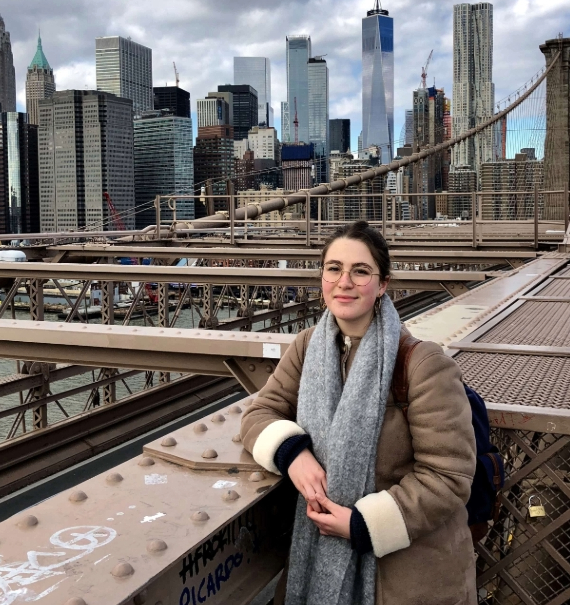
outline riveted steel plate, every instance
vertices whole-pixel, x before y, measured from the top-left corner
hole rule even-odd
[[[82,598],[89,605],[119,605],[145,602],[144,595],[166,605],[179,605],[183,595],[200,593],[200,598],[207,595],[212,603],[245,603],[282,568],[286,551],[273,549],[280,535],[286,535],[285,513],[279,508],[282,494],[268,508],[261,504],[255,513],[255,504],[264,497],[273,498],[272,490],[281,482],[279,477],[265,473],[250,482],[250,473],[215,471],[195,471],[154,457],[151,463],[139,456],[0,523],[0,604],[5,605],[32,601],[45,605],[60,605],[72,598]],[[223,498],[229,489],[240,497],[233,499]]]
[[[164,438],[158,439],[144,446],[144,452],[150,456],[157,457],[196,470],[201,470],[262,471],[263,469],[244,448],[239,437],[242,416],[246,406],[241,404],[228,407],[222,411],[175,431],[170,436],[176,441],[176,445],[164,446]],[[216,457],[204,457],[205,452],[210,456],[215,452]],[[196,430],[205,426],[208,430]]]

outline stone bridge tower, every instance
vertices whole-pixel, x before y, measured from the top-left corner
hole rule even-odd
[[[570,89],[569,85],[570,75],[570,38],[561,37],[549,40],[539,47],[546,59],[546,68],[548,68],[560,50],[562,55],[547,77],[547,129],[544,154],[544,190],[549,191],[568,191],[570,184]],[[546,196],[543,219],[564,219],[564,213],[568,214],[568,195],[564,203],[562,195]]]

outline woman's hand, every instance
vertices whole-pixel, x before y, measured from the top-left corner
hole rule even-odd
[[[307,517],[312,520],[318,528],[321,535],[333,536],[345,538],[350,540],[350,521],[352,513],[351,509],[336,504],[326,497],[318,493],[316,497],[321,509],[326,512],[317,512],[309,502],[307,505]]]
[[[317,493],[326,498],[327,486],[326,473],[314,456],[307,448],[298,455],[290,465],[288,471],[289,476],[296,488],[315,511],[322,512],[322,509],[316,497]]]

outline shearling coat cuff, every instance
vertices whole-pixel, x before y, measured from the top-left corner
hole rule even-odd
[[[280,446],[289,438],[296,435],[304,435],[305,431],[295,422],[287,420],[278,420],[268,425],[259,435],[253,447],[252,453],[254,460],[269,472],[280,475],[281,474],[274,461],[275,455]]]
[[[375,556],[379,558],[396,551],[409,547],[411,543],[403,516],[397,503],[387,490],[376,493],[370,494],[357,501],[355,506],[362,514],[369,532]]]

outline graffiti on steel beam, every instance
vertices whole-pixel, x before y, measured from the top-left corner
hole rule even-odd
[[[250,563],[250,554],[259,553],[259,539],[257,526],[251,508],[217,532],[211,539],[205,542],[182,559],[182,567],[179,575],[184,586],[180,594],[179,605],[197,605],[205,602],[222,590],[225,582],[229,581],[235,571],[244,563]],[[207,567],[216,557],[227,549],[231,549],[215,568],[207,573]]]
[[[49,552],[27,551],[27,561],[6,563],[2,561],[4,557],[0,554],[0,605],[10,605],[18,599],[23,599],[27,601],[36,601],[53,592],[63,580],[61,579],[38,595],[29,587],[35,583],[60,576],[66,576],[63,567],[82,558],[95,550],[108,544],[117,537],[117,532],[112,528],[101,526],[77,526],[59,530],[50,537],[50,543],[57,549]]]

